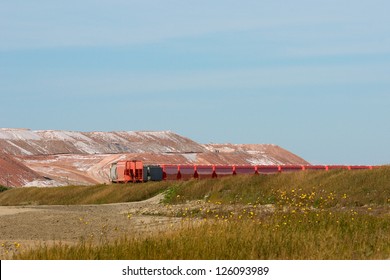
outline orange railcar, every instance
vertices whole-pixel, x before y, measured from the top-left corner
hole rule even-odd
[[[110,173],[111,181],[117,183],[139,182],[143,182],[144,178],[143,169],[143,162],[141,161],[134,160],[132,161],[120,161],[111,165],[111,171]]]

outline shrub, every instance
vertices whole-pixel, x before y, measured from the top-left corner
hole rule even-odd
[[[4,186],[0,185],[0,192],[3,192],[10,189],[11,188],[8,188]]]

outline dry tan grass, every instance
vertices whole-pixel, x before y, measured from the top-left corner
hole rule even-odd
[[[39,200],[43,204],[48,198],[60,202],[62,198],[68,203],[102,203],[102,201],[139,200],[166,189],[165,204],[177,210],[170,212],[158,212],[156,215],[182,217],[181,227],[142,237],[135,238],[126,234],[115,241],[106,241],[98,244],[84,241],[72,246],[66,245],[45,246],[16,255],[15,258],[26,259],[390,259],[390,167],[374,170],[352,171],[309,172],[263,176],[241,176],[211,180],[196,180],[185,182],[170,182],[124,186],[68,187],[43,195],[41,190],[34,190],[25,197],[21,197],[19,201]],[[188,201],[198,201],[203,202],[194,208],[187,207]],[[7,201],[3,196],[16,190],[12,190],[0,193],[0,201]],[[17,190],[19,195],[22,196],[23,190]],[[32,192],[37,191],[41,197]],[[72,197],[80,195],[78,199]]]

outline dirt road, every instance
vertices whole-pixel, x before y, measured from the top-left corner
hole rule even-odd
[[[54,242],[61,242],[64,244],[73,244],[83,240],[89,240],[93,242],[99,242],[116,239],[126,234],[128,237],[155,233],[161,231],[178,226],[181,219],[168,214],[170,210],[173,214],[173,210],[164,205],[159,203],[162,197],[161,195],[145,201],[138,202],[103,205],[39,206],[0,206],[0,259],[8,259],[13,253],[43,244],[51,244]],[[165,212],[166,216],[160,214]]]
[[[173,231],[185,225],[184,220],[194,222],[197,218],[202,219],[200,214],[213,216],[224,213],[248,213],[253,211],[260,215],[274,212],[274,205],[264,205],[255,209],[250,205],[224,205],[202,201],[188,201],[182,204],[170,205],[161,204],[164,194],[160,194],[145,201],[137,202],[97,205],[56,205],[0,206],[0,259],[9,259],[14,254],[41,245],[50,245],[54,243],[75,244],[83,240],[98,244],[102,242],[111,241],[124,236],[128,238],[162,233],[168,231]],[[188,219],[193,214],[195,218]]]

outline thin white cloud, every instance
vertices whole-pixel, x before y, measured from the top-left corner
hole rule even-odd
[[[118,0],[114,1],[71,1],[62,2],[43,0],[39,0],[31,2],[19,1],[5,2],[0,3],[0,50],[19,49],[69,47],[110,46],[119,46],[159,42],[174,38],[185,38],[223,32],[233,32],[249,30],[276,28],[295,31],[289,36],[302,36],[301,31],[288,28],[294,25],[309,26],[318,23],[347,22],[369,24],[372,30],[382,26],[389,26],[389,21],[384,11],[388,3],[378,0],[365,0],[358,3],[340,0],[314,1],[303,0],[295,1],[231,1],[227,0],[215,1],[181,1],[177,0],[163,1],[122,1]],[[331,31],[339,31],[331,26]],[[379,3],[385,6],[379,7]],[[304,40],[308,39],[304,34]]]
[[[90,74],[86,73],[73,75],[69,74],[65,76],[45,74],[44,76],[38,75],[25,79],[23,84],[3,82],[2,91],[7,92],[24,92],[27,86],[32,93],[47,95],[58,94],[72,96],[113,96],[147,94],[166,94],[166,98],[174,98],[177,93],[184,92],[210,92],[212,97],[212,92],[226,92],[226,94],[251,92],[256,91],[261,92],[263,88],[288,89],[287,94],[296,92],[293,87],[318,87],[319,89],[323,86],[342,86],[376,84],[389,84],[386,64],[366,64],[359,66],[354,65],[298,66],[268,67],[264,68],[196,71],[168,73],[160,72],[138,73],[134,72],[120,73],[96,73]]]

